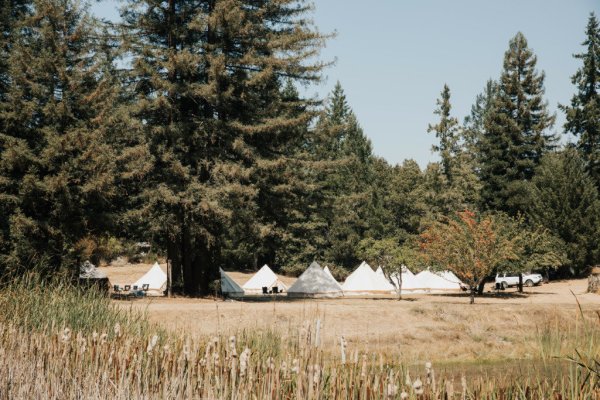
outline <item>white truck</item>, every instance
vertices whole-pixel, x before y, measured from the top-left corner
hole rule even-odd
[[[519,283],[519,273],[500,273],[496,275],[495,282],[496,286],[505,289],[512,286],[517,286]],[[541,284],[543,280],[542,275],[538,274],[527,273],[523,273],[523,285],[529,287]]]

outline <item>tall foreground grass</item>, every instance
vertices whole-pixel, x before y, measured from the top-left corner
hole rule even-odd
[[[36,273],[31,273],[8,284],[0,287],[0,322],[7,323],[28,330],[47,332],[54,332],[64,327],[86,334],[103,331],[111,332],[115,325],[119,325],[129,333],[144,335],[148,334],[150,326],[144,313],[135,312],[113,306],[106,295],[97,290],[85,290],[74,286],[68,281],[58,279],[49,282]]]
[[[205,338],[159,332],[140,315],[119,312],[112,304],[95,293],[83,293],[66,285],[55,288],[51,287],[22,289],[29,284],[20,282],[0,294],[0,307],[8,312],[0,315],[0,399],[297,399],[446,399],[600,399],[597,376],[585,363],[572,363],[555,375],[543,376],[534,374],[506,377],[490,374],[478,377],[464,376],[460,373],[436,374],[435,365],[428,364],[409,369],[393,354],[360,353],[346,349],[342,339],[337,349],[321,349],[316,324],[306,324],[284,339],[274,331],[240,331],[236,335]],[[35,298],[49,294],[51,306],[46,306],[43,298]],[[11,311],[3,307],[9,305],[16,306]]]

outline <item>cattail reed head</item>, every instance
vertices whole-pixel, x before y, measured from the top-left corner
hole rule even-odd
[[[71,338],[71,331],[67,326],[63,331],[61,337],[61,341],[67,343],[65,342],[69,342]]]
[[[417,379],[413,382],[412,387],[415,394],[419,395],[423,394],[423,384],[419,377],[417,377]]]
[[[158,337],[159,336],[155,335],[149,340],[147,348],[147,353],[152,353],[152,352],[158,341]]]
[[[240,356],[240,377],[242,377],[243,378],[246,374],[246,372],[248,365],[250,354],[251,353],[249,348],[247,347],[246,347]]]

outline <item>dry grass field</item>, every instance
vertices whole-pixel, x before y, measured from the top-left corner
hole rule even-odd
[[[465,294],[445,295],[404,295],[402,301],[391,299],[353,299],[289,300],[284,297],[263,301],[238,301],[214,299],[158,298],[128,302],[118,301],[119,306],[147,311],[150,320],[172,331],[181,331],[199,336],[236,334],[244,330],[273,330],[283,337],[296,334],[299,329],[320,319],[323,344],[335,354],[341,336],[347,340],[349,351],[374,351],[392,353],[408,361],[434,360],[457,361],[536,358],[571,353],[574,347],[586,345],[577,336],[582,322],[578,302],[587,318],[594,319],[600,311],[600,296],[586,293],[587,280],[557,281],[527,289],[524,294],[518,294],[514,288],[500,294],[493,294],[491,286],[486,289],[486,296],[476,298],[476,304],[470,305]],[[113,282],[122,283],[131,282],[145,272],[149,265],[104,268]],[[234,272],[229,275],[241,285],[252,275]],[[295,278],[281,277],[288,284]]]

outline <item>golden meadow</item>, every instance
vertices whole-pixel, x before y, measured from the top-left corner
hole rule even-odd
[[[32,276],[4,286],[0,295],[0,399],[344,399],[600,399],[599,373],[600,315],[581,313],[574,326],[566,328],[557,323],[539,327],[535,359],[511,361],[479,365],[475,362],[450,364],[425,362],[417,364],[403,360],[401,354],[365,352],[353,348],[340,337],[339,344],[325,346],[320,340],[320,324],[318,320],[307,321],[284,335],[269,329],[223,333],[212,337],[195,337],[189,334],[168,332],[148,322],[145,314],[115,306],[109,299],[94,291],[83,291],[59,282],[49,284]],[[563,351],[567,342],[571,351]]]

